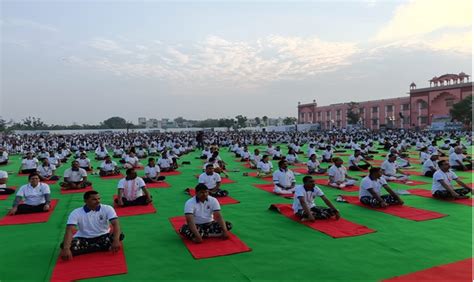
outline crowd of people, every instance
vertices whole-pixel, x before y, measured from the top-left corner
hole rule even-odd
[[[0,137],[0,165],[8,165],[10,155],[19,155],[23,158],[17,173],[28,175],[28,183],[15,190],[8,188],[8,173],[0,169],[0,194],[16,194],[9,215],[49,211],[51,207],[51,190],[47,181],[57,181],[61,178],[55,172],[60,165],[69,166],[63,173],[62,189],[84,189],[92,185],[87,174],[96,174],[102,177],[119,176],[124,169],[125,175],[118,181],[115,205],[122,206],[147,205],[154,201],[146,188],[148,184],[162,182],[166,178],[159,173],[178,170],[180,157],[198,149],[200,159],[204,160],[203,171],[199,176],[195,188],[195,196],[186,201],[184,208],[186,223],[179,231],[182,235],[198,244],[208,237],[218,237],[228,238],[233,225],[223,218],[218,198],[228,196],[229,192],[221,188],[222,177],[228,177],[228,169],[220,154],[225,150],[257,170],[257,177],[272,177],[275,194],[293,194],[293,212],[304,221],[341,217],[340,212],[315,183],[313,176],[327,177],[327,186],[339,189],[359,184],[359,198],[361,203],[368,206],[384,208],[391,205],[404,205],[403,199],[390,186],[391,182],[409,182],[410,177],[406,170],[411,168],[414,159],[420,162],[422,175],[432,178],[432,197],[443,199],[467,198],[472,189],[456,175],[456,171],[472,171],[472,160],[465,152],[472,144],[471,132],[443,132],[395,131],[375,132],[366,130],[340,131],[322,132],[241,132],[123,133],[60,135],[6,135]],[[65,260],[84,253],[107,250],[117,251],[124,236],[120,228],[117,215],[113,207],[102,203],[99,192],[92,190],[84,193],[84,205],[71,212],[67,221],[66,231],[61,247],[61,255]],[[299,185],[290,166],[302,164],[308,169]],[[347,171],[359,171],[365,175],[360,179],[349,175]],[[337,153],[350,152],[347,165]],[[92,153],[100,165],[94,168],[88,156]],[[381,163],[375,161],[374,154],[382,154],[386,157]],[[316,206],[315,198],[321,198],[327,207]],[[144,169],[144,177],[137,176],[136,169]],[[409,156],[412,151],[418,152],[418,157]],[[277,161],[277,169],[273,167],[272,161]],[[261,146],[251,151],[249,146]],[[139,160],[144,160],[147,164],[143,166]],[[321,166],[328,162],[327,169]],[[461,187],[455,188],[454,181]],[[79,231],[73,235],[73,228]]]

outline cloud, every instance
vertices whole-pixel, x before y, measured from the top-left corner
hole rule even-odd
[[[471,34],[472,24],[472,4],[470,0],[460,0],[449,3],[443,0],[413,0],[405,4],[401,4],[396,10],[391,20],[384,25],[371,40],[378,50],[388,47],[393,48],[409,48],[417,50],[422,49],[436,51],[446,51],[462,53],[466,55],[471,55],[472,38]]]
[[[108,39],[101,38],[98,38],[91,40],[87,45],[98,50],[104,51],[120,55],[127,55],[132,54],[132,51],[123,48],[116,42],[112,40]]]
[[[15,18],[10,18],[8,19],[2,19],[0,23],[2,27],[15,27],[31,29],[47,32],[57,32],[60,30],[59,29],[51,25],[40,23],[33,21],[25,19]]]

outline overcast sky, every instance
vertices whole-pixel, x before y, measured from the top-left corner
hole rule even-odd
[[[358,1],[309,1],[301,2],[243,1],[175,2],[153,1],[2,1],[0,18],[1,36],[1,84],[0,117],[18,121],[27,116],[41,117],[45,122],[58,124],[87,123],[96,124],[112,116],[121,116],[136,123],[138,117],[199,119],[242,115],[251,116],[296,116],[298,100],[305,103],[315,99],[319,105],[351,101],[360,101],[405,96],[412,80],[420,87],[429,86],[428,79],[447,73],[472,72],[472,5],[470,0]]]

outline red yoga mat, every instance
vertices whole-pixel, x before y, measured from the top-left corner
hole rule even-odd
[[[46,180],[44,181],[40,181],[43,183],[50,185],[56,184],[57,182],[57,180]]]
[[[92,191],[93,190],[92,186],[87,186],[87,187],[80,189],[61,189],[61,194],[68,194],[83,193],[88,191]]]
[[[267,176],[269,177],[260,178],[258,179],[262,179],[266,181],[271,181],[271,182],[273,181],[273,177],[271,176]],[[257,172],[250,172],[252,173],[248,173],[248,176],[257,177]]]
[[[451,199],[453,200],[446,199],[442,199],[436,198],[432,196],[432,192],[431,190],[417,189],[409,189],[408,192],[409,192],[413,195],[430,198],[443,201],[449,202],[457,204],[460,204],[468,206],[474,206],[474,203],[472,198],[466,199]]]
[[[57,259],[50,281],[54,282],[67,281],[74,281],[84,279],[102,277],[114,275],[125,274],[127,273],[127,266],[124,253],[123,246],[116,254],[110,251],[104,252],[98,252],[76,256],[71,261],[64,261],[60,258]]]
[[[179,175],[182,173],[179,171],[171,171],[169,172],[160,172],[160,176],[172,176]]]
[[[279,196],[289,199],[293,199],[293,194],[278,194],[273,191],[275,185],[273,184],[256,184],[252,185],[255,186],[257,188],[273,194]]]
[[[0,195],[0,200],[5,200],[10,196],[16,194],[14,193],[12,194]],[[10,186],[12,187],[7,187],[7,188],[16,190],[17,187],[15,186]]]
[[[423,221],[435,219],[440,218],[447,216],[448,215],[426,210],[420,209],[403,205],[404,206],[397,205],[393,205],[386,208],[373,208],[360,203],[358,196],[344,196],[344,198],[348,203],[352,204],[369,209],[370,209],[385,213],[402,218],[417,221]]]
[[[353,154],[345,153],[335,153],[336,156],[350,156]]]
[[[169,183],[165,182],[156,182],[154,183],[146,183],[146,188],[150,189],[151,188],[168,188],[172,186]]]
[[[473,262],[473,258],[469,258],[467,259],[448,264],[441,265],[437,266],[427,269],[404,275],[394,277],[389,279],[383,280],[388,282],[403,281],[466,281],[470,281],[474,280],[472,266]]]
[[[21,176],[29,176],[29,174],[25,173],[19,173],[16,175]]]
[[[375,232],[377,231],[370,229],[365,226],[357,224],[342,218],[338,220],[332,218],[325,220],[316,220],[315,222],[303,221],[294,214],[291,204],[272,204],[269,209],[278,211],[279,212],[286,217],[292,220],[307,226],[313,229],[317,230],[334,238],[341,238],[357,236],[363,235]]]
[[[246,162],[248,163],[242,163],[243,166],[250,169],[254,169],[256,168],[251,168],[251,167],[250,163]]]
[[[409,170],[405,172],[409,175],[421,176],[425,176],[424,175],[422,172],[416,171],[411,171]]]
[[[328,181],[327,179],[314,179],[315,183],[315,184],[319,185],[323,185],[328,187],[340,190],[348,192],[355,192],[359,191],[359,186],[354,185],[352,186],[347,186],[341,189],[336,188],[329,186]]]
[[[233,204],[235,204],[240,203],[240,202],[231,197],[227,196],[225,197],[216,197],[220,205]],[[196,189],[189,189],[187,190],[186,190],[189,195],[193,197],[196,195],[195,190]]]
[[[50,210],[47,212],[25,214],[13,215],[15,216],[6,215],[1,219],[0,220],[0,225],[15,225],[22,224],[41,223],[46,222],[48,221],[50,216],[54,210],[56,205],[57,205],[58,200],[54,199],[55,200],[51,200]]]
[[[248,252],[252,250],[234,234],[230,233],[229,239],[224,240],[220,238],[205,238],[202,243],[197,244],[179,234],[179,230],[186,221],[184,216],[180,216],[178,217],[174,217],[169,219],[174,229],[182,239],[184,243],[188,250],[195,259],[209,258],[228,255],[246,252]]]
[[[100,176],[100,178],[105,180],[110,179],[120,179],[126,177],[122,174],[117,174],[119,175],[104,176]]]
[[[156,213],[156,210],[153,204],[153,203],[146,205],[133,206],[121,207],[114,203],[114,207],[118,216],[120,217],[131,216],[146,214]],[[114,202],[117,197],[115,194],[113,198]]]

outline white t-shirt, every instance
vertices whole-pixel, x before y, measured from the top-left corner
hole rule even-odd
[[[76,171],[73,171],[71,167],[64,172],[64,178],[68,178],[68,181],[71,182],[79,182],[83,180],[84,179],[82,178],[87,176],[87,172],[84,169],[80,168]]]
[[[423,163],[429,159],[430,159],[430,155],[429,154],[424,152],[420,152],[420,157],[421,163]]]
[[[326,159],[331,159],[333,154],[333,150],[324,150],[322,154],[323,158]]]
[[[148,165],[146,165],[144,169],[145,175],[148,175],[148,177],[155,178],[158,174],[159,176],[160,171],[160,167],[157,165],[153,166],[155,167],[151,167]]]
[[[137,166],[139,161],[139,160],[136,156],[134,157],[127,156],[125,159],[125,162],[131,164],[133,166]]]
[[[465,156],[462,154],[451,153],[449,157],[449,165],[452,166],[459,166],[458,161],[462,163]]]
[[[205,173],[203,173],[199,176],[198,183],[202,183],[206,185],[208,188],[209,189],[214,189],[219,181],[220,182],[221,182],[221,178],[219,174],[214,172],[212,175],[208,175]]]
[[[80,168],[81,167],[89,167],[90,163],[90,160],[87,158],[83,159],[79,158],[75,160],[79,163]]]
[[[437,170],[439,169],[437,162],[434,162],[430,159],[429,159],[425,161],[422,166],[422,173],[424,174],[429,171],[431,171],[430,167],[434,167],[436,171]]]
[[[363,159],[363,157],[359,155],[360,156],[354,157],[356,156],[352,155],[349,158],[349,165],[352,166],[358,166],[359,162]]]
[[[307,165],[308,169],[310,170],[314,170],[318,167],[319,167],[320,164],[318,160],[315,160],[315,162],[311,161],[313,160],[308,160]]]
[[[198,200],[196,196],[186,201],[184,209],[184,214],[194,214],[194,220],[195,224],[203,224],[212,222],[214,219],[213,212],[221,210],[220,205],[217,199],[211,196],[208,196],[206,201],[202,202]]]
[[[110,228],[109,221],[117,218],[117,215],[113,207],[109,206],[110,205],[101,204],[97,210],[91,210],[84,206],[76,209],[72,211],[68,218],[67,225],[72,225],[77,226],[78,230],[74,237],[92,238],[100,236],[106,234],[110,232]]]
[[[0,170],[0,179],[8,179],[8,173],[5,171]],[[6,188],[6,184],[0,184],[0,188]]]
[[[386,160],[382,163],[381,168],[384,172],[384,175],[391,176],[395,176],[397,173],[398,164],[395,162],[390,162],[387,160]]]
[[[172,162],[172,161],[167,158],[160,158],[158,161],[158,166],[159,164],[160,168],[169,168],[171,166]]]
[[[119,189],[123,189],[123,197],[125,197],[128,201],[132,201],[144,195],[143,190],[141,190],[145,187],[145,183],[144,180],[140,177],[136,177],[135,179],[131,180],[126,180],[126,178],[122,178],[119,182],[117,188]]]
[[[106,163],[104,160],[101,164],[100,168],[104,171],[111,172],[109,171],[114,171],[117,165],[117,163],[113,161],[109,162],[111,163]]]
[[[294,174],[291,170],[282,171],[281,168],[273,173],[273,181],[275,185],[278,184],[286,188],[290,187],[292,184],[296,182]]]
[[[328,173],[329,176],[334,178],[334,183],[340,181],[345,181],[345,178],[347,171],[345,167],[341,165],[339,168],[335,165],[333,165],[329,168]]]
[[[51,164],[50,165],[45,167],[46,166],[40,165],[37,169],[37,170],[40,176],[44,177],[48,177],[52,176],[53,172],[56,170],[56,166],[55,166]]]
[[[0,162],[6,162],[4,161],[8,160],[8,154],[5,150],[1,155],[0,153]]]
[[[436,191],[442,191],[446,190],[442,185],[439,180],[444,180],[444,182],[448,185],[452,187],[452,183],[451,185],[452,180],[454,180],[458,178],[458,177],[453,171],[449,170],[448,172],[443,172],[442,170],[438,170],[434,173],[433,177],[432,186],[432,191],[433,195]]]
[[[28,205],[34,205],[34,206],[42,204],[46,202],[45,197],[46,194],[51,194],[49,185],[43,183],[39,183],[37,187],[32,187],[31,184],[27,184],[20,187],[20,188],[16,194],[17,197],[21,197],[24,198],[24,203]]]
[[[266,163],[262,161],[260,161],[259,163],[258,161],[257,168],[266,173],[270,172],[272,170],[273,166],[271,162],[268,162]]]
[[[39,161],[35,158],[31,159],[23,159],[22,162],[22,168],[23,170],[30,169],[36,169]]]
[[[369,176],[367,176],[362,179],[361,184],[359,191],[359,198],[366,196],[372,197],[372,194],[367,190],[373,188],[374,192],[380,195],[381,187],[382,189],[383,185],[387,184],[386,180],[382,177],[376,180],[372,180]]]
[[[294,213],[297,213],[298,211],[303,209],[303,208],[300,202],[299,197],[303,197],[306,204],[310,209],[316,206],[314,202],[315,197],[320,197],[324,195],[323,191],[319,188],[316,185],[313,190],[307,191],[304,187],[303,185],[297,185],[295,188],[295,192],[292,206]]]

